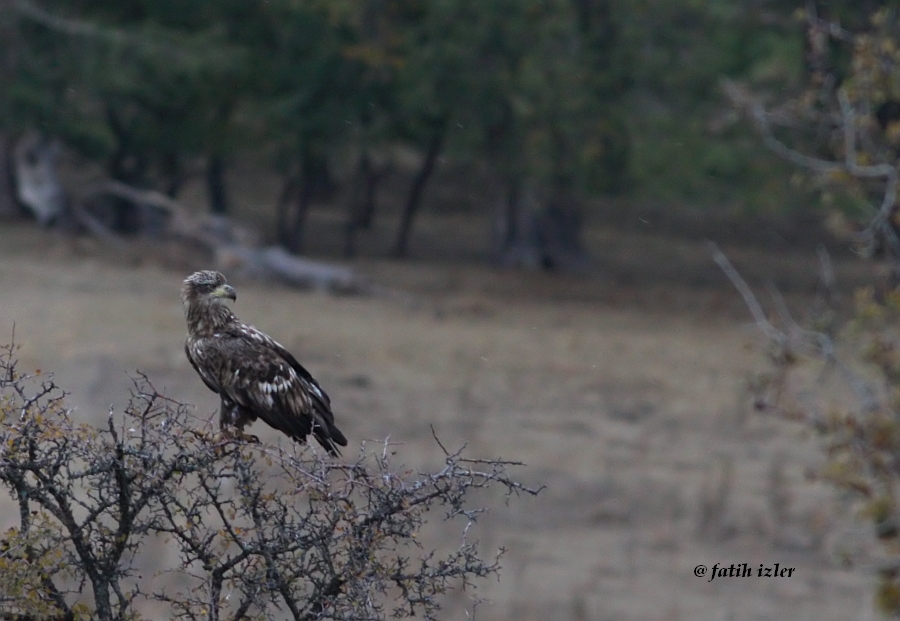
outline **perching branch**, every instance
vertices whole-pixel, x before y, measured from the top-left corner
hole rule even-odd
[[[190,416],[186,407],[160,394],[145,376],[136,377],[132,400],[124,412],[97,428],[73,424],[53,380],[19,373],[12,346],[0,351],[0,486],[15,498],[20,510],[19,526],[0,536],[0,619],[48,619],[122,621],[133,618],[148,601],[166,604],[171,618],[195,621],[240,621],[270,617],[278,611],[298,621],[325,618],[383,619],[393,615],[436,619],[445,592],[499,572],[499,555],[486,556],[471,536],[474,521],[488,509],[471,502],[474,490],[497,488],[509,495],[539,493],[508,475],[515,462],[466,458],[462,450],[445,452],[445,465],[434,473],[416,473],[392,464],[390,451],[362,452],[354,463],[341,463],[314,451],[207,438],[203,423]],[[444,541],[456,538],[460,544],[446,553],[431,549],[418,535],[435,513],[446,521]],[[139,575],[138,568],[153,560],[142,556],[151,541],[167,540],[179,551],[180,559]],[[90,594],[88,607],[71,605],[78,594]]]

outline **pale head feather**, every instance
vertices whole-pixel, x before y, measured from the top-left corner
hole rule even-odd
[[[183,281],[181,296],[187,320],[189,333],[196,336],[207,333],[212,332],[235,319],[234,315],[225,303],[226,298],[235,299],[235,291],[228,285],[224,275],[216,271],[205,270],[196,272]]]

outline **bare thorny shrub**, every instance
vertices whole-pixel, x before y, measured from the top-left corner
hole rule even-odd
[[[104,428],[72,423],[63,393],[49,376],[19,372],[13,345],[0,351],[0,486],[6,488],[18,509],[17,525],[3,533],[0,551],[0,618],[18,620],[139,619],[143,603],[169,606],[169,617],[197,621],[285,618],[298,620],[329,619],[436,618],[444,591],[474,586],[471,581],[498,573],[500,553],[487,559],[467,533],[483,508],[471,507],[470,496],[480,488],[499,487],[508,495],[539,492],[512,480],[507,471],[515,462],[464,458],[461,451],[449,452],[435,439],[435,451],[443,451],[444,467],[429,474],[394,469],[390,445],[345,464],[308,449],[295,453],[264,444],[224,443],[203,436],[185,406],[161,395],[144,375],[136,376],[131,401],[122,415],[110,415]],[[160,580],[160,575],[142,575],[137,558],[162,539],[179,547],[179,565],[162,571],[177,580]],[[440,512],[460,538],[444,553],[423,547],[416,539],[430,512]]]

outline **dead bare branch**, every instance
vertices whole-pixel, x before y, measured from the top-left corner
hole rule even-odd
[[[714,242],[709,242],[710,250],[713,258],[741,295],[757,326],[770,340],[782,346],[787,345],[787,336],[770,323],[757,298],[746,282],[727,257]]]

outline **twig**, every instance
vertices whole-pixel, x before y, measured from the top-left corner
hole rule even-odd
[[[767,318],[757,298],[741,275],[715,243],[710,241],[709,246],[713,258],[741,295],[746,305],[750,311],[758,327],[769,339],[784,346],[787,342],[787,336],[776,328]]]
[[[439,439],[437,435],[433,424],[430,424],[430,428],[434,439],[438,445],[444,453],[446,457],[450,457],[450,453],[447,449]]]

